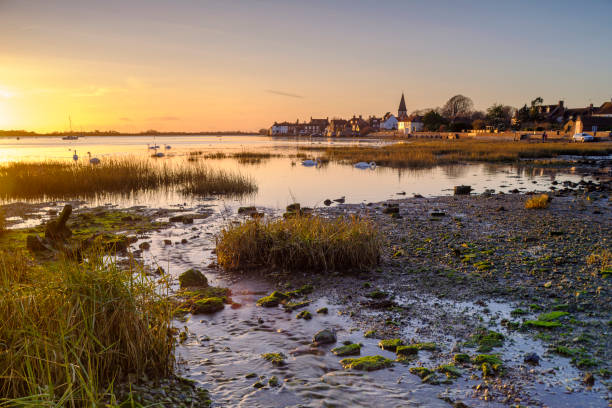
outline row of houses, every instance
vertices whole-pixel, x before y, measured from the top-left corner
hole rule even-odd
[[[590,132],[601,130],[612,130],[612,99],[598,107],[591,104],[589,106],[580,108],[568,108],[564,105],[564,101],[560,101],[556,104],[550,105],[542,105],[538,107],[538,112],[541,118],[538,123],[547,123],[556,127],[561,127],[565,132],[578,133],[585,131]],[[518,110],[512,119],[512,125],[520,125]]]
[[[365,118],[355,115],[349,119],[334,118],[316,119],[311,117],[309,121],[300,123],[299,119],[294,122],[276,122],[269,128],[269,134],[273,136],[322,136],[331,137],[354,136],[361,136],[375,132],[396,130],[407,134],[423,130],[422,117],[417,115],[408,115],[406,109],[404,96],[402,93],[397,116],[389,112],[380,117],[372,116]]]

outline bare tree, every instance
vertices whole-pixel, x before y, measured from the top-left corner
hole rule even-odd
[[[452,121],[459,117],[463,116],[467,116],[471,113],[473,106],[473,101],[468,97],[461,95],[455,95],[449,99],[443,107],[442,110],[444,116]]]

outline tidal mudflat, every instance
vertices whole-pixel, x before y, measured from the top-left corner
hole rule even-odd
[[[458,178],[443,178],[436,194],[419,189],[418,174],[406,196],[395,184],[381,193],[383,201],[373,199],[381,189],[374,183],[358,187],[354,196],[347,186],[316,184],[316,199],[285,208],[291,197],[256,198],[268,190],[253,171],[258,194],[247,199],[208,195],[193,198],[180,191],[141,193],[57,201],[42,199],[4,204],[5,227],[2,247],[24,250],[30,235],[44,236],[49,220],[56,220],[66,203],[75,208],[66,224],[72,233],[61,251],[42,238],[40,247],[29,248],[35,262],[47,262],[68,249],[78,256],[82,243],[95,240],[111,252],[118,266],[139,265],[147,279],[167,291],[173,318],[167,317],[172,336],[171,376],[154,373],[116,377],[116,398],[172,406],[200,406],[210,399],[213,406],[424,406],[494,406],[604,407],[610,403],[610,240],[612,226],[606,158],[575,159],[571,169],[487,167],[469,165],[456,167]],[[300,268],[278,256],[273,267],[262,261],[254,268],[224,268],[217,251],[223,231],[248,222],[289,221],[297,217],[335,220],[341,217],[367,221],[379,235],[376,263],[352,268],[324,268],[317,261]],[[272,157],[258,164],[238,164],[262,171],[268,166],[321,179],[337,170],[352,178],[386,180],[386,168],[362,171],[334,163],[321,168],[303,168],[290,157]],[[452,196],[452,186],[466,180],[480,180],[471,196]],[[527,209],[526,200],[547,193],[544,208]],[[313,235],[310,248],[326,251]],[[339,251],[334,261],[339,265],[347,252]],[[269,245],[264,260],[273,260]],[[155,200],[166,193],[162,206]],[[306,232],[299,241],[309,242]]]

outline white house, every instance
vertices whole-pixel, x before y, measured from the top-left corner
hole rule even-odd
[[[398,123],[398,121],[394,114],[389,113],[385,114],[385,115],[380,123],[380,129],[383,130],[392,130],[397,129]]]
[[[423,130],[423,124],[421,116],[413,115],[409,116],[405,115],[398,120],[398,131],[403,132],[403,134],[410,134],[414,132],[418,132]]]
[[[289,127],[293,124],[291,124],[287,122],[277,123],[275,122],[271,127],[269,133],[271,135],[285,135],[289,133]]]

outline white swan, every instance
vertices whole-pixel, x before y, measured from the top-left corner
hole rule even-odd
[[[309,159],[305,160],[304,159],[301,163],[303,166],[308,167],[318,166],[320,164],[320,160],[318,158],[314,160]]]
[[[100,159],[99,159],[96,157],[91,158],[91,152],[87,152],[89,157],[89,163],[95,165],[100,164]]]
[[[78,157],[79,158],[77,154],[77,152],[78,151],[74,150],[73,159],[75,162],[78,161]]]
[[[354,167],[358,169],[367,169],[369,168],[373,169],[376,167],[376,163],[374,162],[367,163],[365,162],[359,162],[355,164]]]

